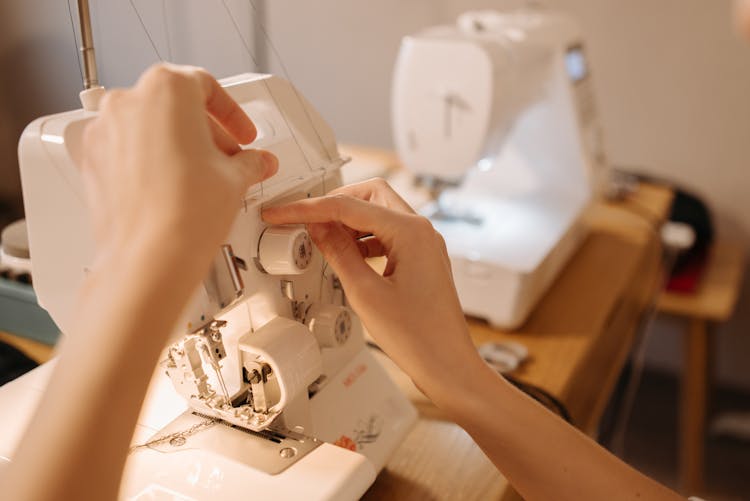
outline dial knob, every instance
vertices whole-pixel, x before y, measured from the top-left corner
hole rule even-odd
[[[309,266],[312,260],[313,246],[310,236],[304,227],[276,226],[267,228],[261,236],[258,253],[260,264],[265,271],[272,275],[296,275],[304,273]]]
[[[352,318],[348,308],[340,306],[328,304],[316,304],[310,306],[305,317],[305,323],[310,329],[321,347],[335,347],[343,345],[348,339],[352,330]]]

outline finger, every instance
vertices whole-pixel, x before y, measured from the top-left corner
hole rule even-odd
[[[152,85],[167,89],[173,93],[186,88],[185,83],[190,82],[189,87],[199,90],[206,110],[226,132],[240,144],[248,144],[255,140],[257,131],[252,121],[242,109],[210,74],[204,69],[192,66],[185,66],[163,63],[155,65],[147,71],[139,81],[139,84],[146,86]]]
[[[366,181],[341,187],[331,191],[330,194],[343,194],[364,200],[373,202],[398,211],[415,214],[413,208],[397,194],[395,190],[382,178],[374,178]]]
[[[201,69],[194,69],[194,75],[199,81],[204,92],[206,108],[209,114],[240,144],[248,144],[254,141],[257,136],[257,130],[252,121],[239,105],[226,91],[212,75]]]
[[[107,91],[101,99],[99,104],[100,116],[103,114],[111,114],[115,108],[122,107],[123,103],[126,99],[129,91],[122,89],[112,89]]]
[[[80,161],[74,163],[80,170],[86,170],[92,167],[98,152],[105,144],[104,126],[102,122],[103,119],[101,115],[87,122],[84,128],[82,138],[82,153]]]
[[[369,289],[375,284],[374,280],[380,278],[377,274],[364,260],[356,243],[338,223],[319,223],[308,225],[308,230],[312,239],[327,261],[341,280],[348,295],[352,297],[356,296],[358,290]]]
[[[228,155],[234,155],[241,151],[239,144],[231,137],[227,133],[224,129],[217,124],[213,118],[208,117],[208,120],[211,132],[214,142],[219,149]]]
[[[243,176],[243,180],[245,184],[244,189],[248,188],[252,185],[263,181],[274,175],[278,170],[278,160],[276,156],[269,152],[262,150],[248,149],[250,150],[242,150],[230,157],[231,162]]]
[[[386,248],[379,239],[373,237],[369,238],[355,240],[358,247],[363,258],[370,258],[381,257],[387,255],[387,250]]]
[[[382,240],[390,238],[395,228],[399,227],[403,215],[387,208],[345,195],[334,195],[302,200],[281,206],[268,208],[263,211],[263,219],[272,224],[298,224],[339,222],[355,230],[376,235]]]

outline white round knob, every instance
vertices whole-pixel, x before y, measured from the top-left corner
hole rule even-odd
[[[305,323],[310,329],[321,347],[336,347],[344,344],[348,339],[352,330],[352,318],[347,308],[340,306],[328,304],[316,304],[310,306],[306,314]]]
[[[266,272],[272,275],[295,275],[304,273],[312,261],[313,246],[310,236],[304,227],[277,226],[267,228],[261,236],[259,246],[259,260],[262,267]]]

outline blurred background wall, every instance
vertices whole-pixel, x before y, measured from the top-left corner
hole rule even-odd
[[[706,199],[714,211],[721,236],[750,244],[750,174],[747,165],[750,155],[750,49],[732,31],[730,0],[548,0],[539,3],[571,12],[580,19],[585,34],[611,162],[678,182]],[[243,36],[241,41],[220,0],[134,0],[140,19],[128,0],[91,0],[102,83],[109,87],[131,84],[145,67],[162,57],[176,62],[202,65],[219,76],[260,68],[288,75],[332,124],[341,141],[390,147],[390,88],[393,65],[401,37],[436,23],[452,22],[458,13],[474,8],[508,8],[520,5],[518,0],[318,0],[226,1]],[[20,130],[35,116],[76,107],[80,76],[66,1],[27,0],[0,4],[0,200],[20,215],[21,209],[15,149]],[[750,354],[750,287],[746,285],[736,318],[719,330],[719,375],[721,382],[750,389],[750,374],[746,360]],[[649,352],[650,365],[670,370],[678,367],[681,347],[677,321],[660,319]],[[268,45],[258,24],[261,20],[273,43]],[[247,43],[254,58],[243,49],[243,41]],[[152,42],[144,33],[141,23],[149,30]]]
[[[227,6],[234,16],[229,18],[220,0],[131,0],[98,0],[89,0],[101,83],[107,87],[132,85],[144,69],[161,59],[204,66],[215,74],[224,76],[255,69],[255,60],[262,66],[265,53],[256,43],[256,22],[263,18],[263,2],[255,0],[255,10],[247,0],[226,0]],[[18,218],[23,212],[16,154],[18,138],[25,125],[38,116],[79,108],[78,93],[81,89],[81,72],[77,55],[77,46],[80,42],[76,0],[26,0],[0,2],[0,210],[3,206]],[[243,41],[247,43],[253,58],[245,50]],[[236,22],[240,33],[233,28]]]

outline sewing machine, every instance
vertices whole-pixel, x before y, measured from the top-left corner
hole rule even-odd
[[[575,23],[567,17],[533,9],[507,14],[492,12],[470,12],[460,17],[456,25],[432,28],[403,40],[395,70],[392,106],[395,144],[403,164],[433,192],[434,202],[422,209],[446,241],[463,310],[501,328],[516,328],[522,324],[587,234],[580,218],[603,176],[604,160],[601,137],[581,35]]]
[[[246,193],[243,206],[206,279],[195,293],[154,374],[138,424],[124,474],[121,497],[125,499],[238,499],[251,495],[258,499],[358,500],[416,421],[416,412],[367,349],[359,319],[347,305],[341,285],[301,226],[268,226],[260,219],[261,206],[321,195],[340,184],[341,159],[332,130],[289,82],[271,75],[246,74],[223,80],[222,85],[257,125],[258,137],[251,147],[270,150],[280,159],[279,173]],[[64,333],[71,327],[75,298],[94,256],[93,240],[78,169],[83,128],[95,115],[102,88],[93,86],[82,94],[83,109],[37,119],[22,133],[19,154],[35,288],[41,305],[46,308]],[[51,372],[50,363],[0,390],[0,407],[14,410],[13,416],[3,413],[0,421],[9,434],[0,440],[0,457],[10,458]]]

